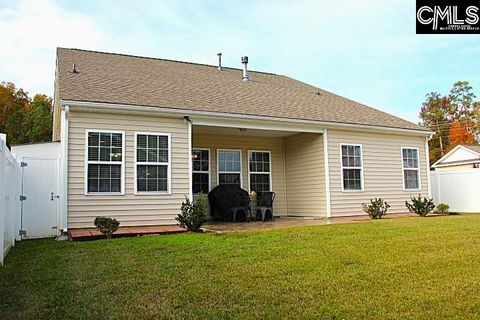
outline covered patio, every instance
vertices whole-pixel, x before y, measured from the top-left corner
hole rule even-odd
[[[255,216],[257,194],[261,192],[273,191],[275,193],[274,210],[274,217],[306,217],[318,219],[327,218],[324,155],[324,130],[303,125],[297,126],[289,124],[284,126],[272,125],[267,122],[257,123],[251,121],[247,123],[240,121],[229,123],[224,121],[217,123],[211,121],[207,123],[194,118],[192,128],[192,182],[194,199],[201,194],[206,195],[219,184],[234,184],[248,192],[250,196],[253,216]]]

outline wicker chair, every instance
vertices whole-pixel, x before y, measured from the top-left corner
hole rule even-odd
[[[274,221],[274,217],[273,204],[275,197],[275,193],[273,192],[262,192],[257,194],[257,203],[256,220],[260,220],[264,222],[269,219],[269,215],[273,222]]]

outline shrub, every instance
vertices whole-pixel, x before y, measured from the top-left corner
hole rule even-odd
[[[116,219],[108,217],[96,217],[94,221],[94,225],[98,228],[99,228],[102,233],[108,238],[111,238],[113,233],[117,230],[120,224]]]
[[[187,228],[188,231],[199,232],[202,225],[206,222],[207,218],[206,210],[207,202],[206,198],[203,196],[199,196],[195,201],[191,202],[189,198],[185,196],[185,200],[181,206],[181,213],[175,218],[179,223],[181,227]]]
[[[432,212],[435,207],[434,202],[433,204],[433,199],[425,197],[423,197],[419,195],[418,198],[414,197],[411,197],[412,204],[405,200],[405,204],[407,208],[411,213],[415,213],[423,217]]]
[[[442,203],[441,203],[437,205],[437,209],[436,212],[441,215],[448,215],[449,213],[449,205]]]
[[[387,211],[390,206],[388,203],[381,198],[377,198],[373,199],[370,199],[370,204],[364,203],[362,205],[364,211],[373,219],[379,219],[383,216],[387,214]]]

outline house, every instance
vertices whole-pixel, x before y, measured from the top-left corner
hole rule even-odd
[[[59,48],[57,54],[54,108],[54,141],[61,141],[62,163],[59,228],[91,227],[96,215],[116,217],[123,226],[175,224],[180,205],[185,196],[192,197],[198,193],[206,193],[218,184],[237,184],[249,192],[271,190],[276,193],[275,215],[314,218],[325,218],[364,214],[361,204],[375,197],[382,197],[391,204],[390,213],[405,213],[404,202],[412,195],[429,195],[428,138],[431,132],[410,122],[285,76],[248,70],[246,58],[241,69],[118,54]]]
[[[480,198],[477,193],[480,188],[480,146],[476,146],[458,145],[442,157],[431,166],[435,170],[431,172],[432,195],[435,203],[445,203],[449,205],[452,212],[463,213],[473,212],[477,213],[480,212]]]

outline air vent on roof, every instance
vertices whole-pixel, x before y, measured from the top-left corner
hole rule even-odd
[[[249,81],[248,73],[247,72],[248,56],[244,56],[240,58],[243,65],[243,75],[242,80],[245,81]]]
[[[217,68],[220,72],[222,69],[222,53],[217,53],[218,59],[218,68]]]
[[[74,73],[75,74],[79,72],[76,70],[76,64],[74,63],[72,63],[70,73]]]

